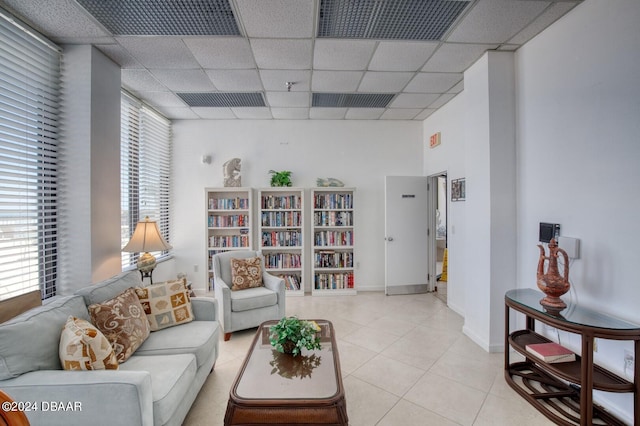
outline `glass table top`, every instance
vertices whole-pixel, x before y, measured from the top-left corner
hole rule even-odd
[[[514,289],[506,292],[504,297],[519,305],[529,308],[549,317],[566,321],[578,325],[604,329],[631,330],[636,330],[640,331],[640,325],[628,322],[586,307],[582,307],[577,304],[565,301],[568,307],[558,312],[551,312],[546,310],[539,302],[545,295],[541,292],[534,289],[528,288],[526,289]]]

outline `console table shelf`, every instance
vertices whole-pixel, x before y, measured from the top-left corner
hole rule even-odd
[[[571,304],[561,312],[546,312],[539,302],[545,295],[533,289],[509,290],[505,295],[505,379],[510,386],[537,409],[557,424],[564,425],[590,425],[595,424],[622,425],[626,424],[601,407],[593,403],[593,390],[634,394],[634,425],[640,425],[640,367],[636,364],[633,381],[629,381],[593,362],[594,338],[634,341],[636,357],[640,352],[640,326],[620,320],[590,309]],[[526,350],[527,345],[552,341],[535,332],[535,321],[582,336],[581,351],[573,362],[551,363],[545,362]],[[526,329],[510,331],[510,309],[526,315]],[[510,362],[510,347],[525,357],[525,361]]]

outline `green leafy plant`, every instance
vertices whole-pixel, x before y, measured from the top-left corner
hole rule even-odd
[[[300,355],[302,347],[308,350],[321,349],[320,340],[318,333],[321,329],[315,321],[301,320],[294,316],[289,317],[284,317],[276,324],[270,327],[269,332],[270,332],[269,339],[271,344],[278,352],[285,353],[289,353],[295,356]]]
[[[277,171],[271,170],[268,172],[272,175],[271,178],[270,185],[273,187],[291,187],[292,185],[291,177],[292,171]]]

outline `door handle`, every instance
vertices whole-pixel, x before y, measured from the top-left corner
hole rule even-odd
[[[393,237],[387,237],[384,239],[390,242],[394,240]]]

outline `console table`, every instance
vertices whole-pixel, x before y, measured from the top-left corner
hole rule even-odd
[[[548,312],[539,302],[545,294],[533,289],[516,289],[505,292],[505,379],[510,386],[544,415],[559,425],[590,425],[601,422],[605,424],[620,425],[625,423],[592,402],[592,394],[594,389],[603,391],[634,394],[634,425],[640,425],[640,367],[636,358],[640,351],[640,325],[630,323],[569,302],[567,307],[559,312]],[[526,345],[551,341],[535,331],[535,321],[581,336],[581,351],[573,362],[547,363],[526,351]],[[620,377],[605,368],[593,363],[594,338],[614,340],[634,340],[634,352],[635,366],[633,383]],[[511,332],[510,327],[510,308],[527,316],[525,329]],[[510,347],[524,356],[526,361],[510,362]]]

